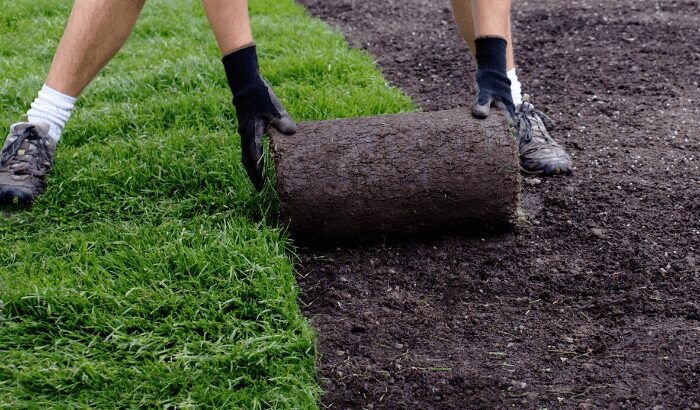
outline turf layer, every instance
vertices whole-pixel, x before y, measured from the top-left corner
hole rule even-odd
[[[83,95],[60,145],[47,193],[28,211],[2,211],[0,229],[0,407],[15,408],[209,408],[314,408],[320,393],[314,362],[313,331],[298,309],[291,246],[281,229],[272,222],[277,203],[270,183],[260,196],[253,191],[239,162],[240,148],[234,131],[235,118],[216,46],[199,1],[149,0],[131,39]],[[365,52],[350,50],[342,37],[289,0],[253,0],[250,8],[263,72],[292,115],[299,120],[346,117],[412,110],[412,103],[396,89],[388,87]],[[0,18],[0,118],[6,126],[20,118],[41,86],[72,4],[69,0],[20,0],[7,3]]]

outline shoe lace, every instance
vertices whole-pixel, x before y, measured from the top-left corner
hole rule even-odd
[[[34,127],[29,127],[24,130],[21,133],[14,141],[4,148],[0,154],[0,166],[5,166],[16,159],[18,153],[21,145],[25,140],[32,141],[40,141],[41,138]],[[42,162],[49,160],[49,155],[40,143],[33,144],[37,147],[35,156]]]
[[[532,118],[539,118],[547,129],[550,130],[555,128],[555,123],[548,115],[537,109],[530,103],[523,103],[516,115],[517,133],[518,142],[528,142],[532,139],[533,133],[533,129]],[[541,136],[548,140],[553,140],[550,136],[545,133]]]

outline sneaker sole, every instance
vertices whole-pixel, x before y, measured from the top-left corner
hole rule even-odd
[[[557,176],[569,176],[573,174],[571,168],[568,168],[562,171],[561,167],[557,167],[553,169],[549,169],[548,170],[546,166],[545,169],[533,171],[534,170],[529,170],[521,166],[520,167],[522,174],[529,177],[538,176],[554,177]]]

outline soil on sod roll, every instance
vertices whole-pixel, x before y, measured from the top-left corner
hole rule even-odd
[[[270,127],[272,156],[276,164],[276,186],[280,200],[281,218],[289,223],[289,228],[296,243],[304,243],[327,248],[333,244],[354,244],[380,241],[384,238],[403,239],[438,235],[447,232],[476,235],[511,230],[516,223],[521,184],[517,151],[508,122],[504,115],[494,115],[484,121],[463,115],[461,108],[423,113],[413,113],[300,123],[298,132],[292,136],[282,134]]]
[[[430,243],[375,246],[320,253],[306,251],[298,268],[306,312],[317,328],[320,366],[326,392],[324,403],[335,408],[654,408],[698,408],[700,404],[700,125],[700,40],[698,2],[633,0],[591,1],[514,1],[514,27],[520,79],[537,106],[550,114],[560,125],[552,133],[572,154],[576,168],[573,177],[532,181],[524,190],[533,225],[517,233],[480,239],[447,238]],[[474,66],[454,26],[447,0],[362,1],[358,0],[302,0],[313,13],[342,28],[351,42],[372,52],[388,80],[404,89],[426,110],[466,107],[471,99]]]

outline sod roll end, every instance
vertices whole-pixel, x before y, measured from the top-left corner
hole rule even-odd
[[[506,119],[498,114],[484,120],[473,119],[465,108],[436,112],[403,114],[301,123],[295,136],[286,136],[270,128],[272,156],[276,166],[276,187],[280,200],[281,219],[288,225],[293,238],[299,243],[323,245],[405,239],[443,234],[472,235],[511,229],[515,224],[521,185],[517,148]]]

